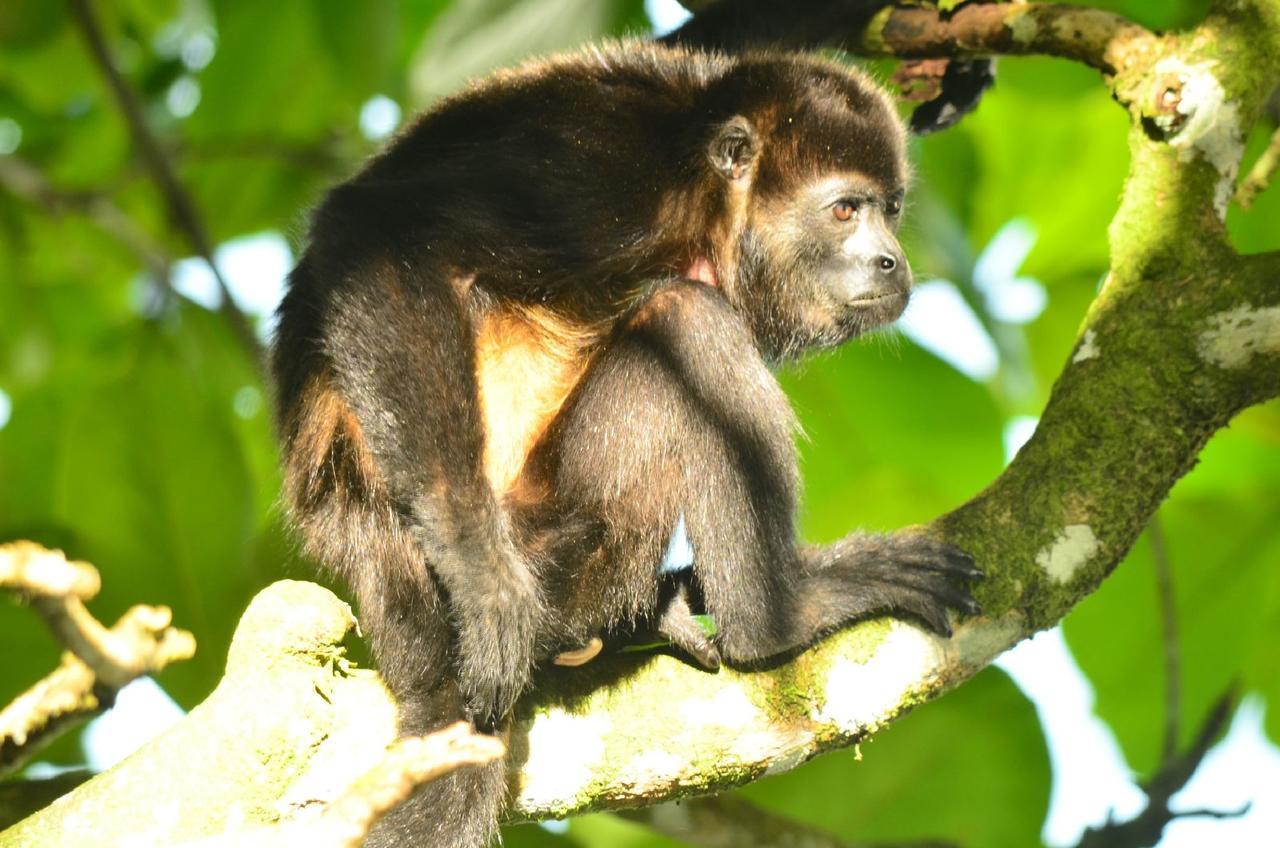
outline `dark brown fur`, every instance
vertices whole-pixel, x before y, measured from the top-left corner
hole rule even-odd
[[[654,622],[705,663],[751,663],[797,649],[854,618],[886,613],[907,615],[945,634],[948,608],[976,609],[958,581],[976,574],[963,554],[921,538],[853,536],[825,549],[798,547],[793,524],[798,488],[792,413],[766,362],[833,345],[898,316],[911,281],[893,235],[905,172],[902,128],[880,89],[846,68],[814,58],[763,54],[734,59],[651,45],[613,45],[496,74],[422,116],[352,180],[334,189],[315,214],[310,246],[290,278],[275,348],[288,498],[309,552],[353,586],[384,677],[401,704],[402,732],[421,733],[467,715],[486,728],[506,715],[534,665],[616,631]],[[501,764],[454,774],[431,785],[376,832],[373,842],[478,847],[491,837],[504,792]],[[695,553],[693,575],[658,574],[670,533],[683,516]],[[701,640],[689,617],[705,606],[720,629],[714,644]],[[852,210],[848,220],[832,217],[839,202]]]

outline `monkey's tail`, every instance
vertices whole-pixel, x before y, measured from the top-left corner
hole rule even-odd
[[[381,675],[398,702],[400,735],[424,735],[466,718],[452,647],[456,639],[445,598],[422,558],[422,552],[381,499],[377,485],[362,477],[351,439],[335,437],[321,450],[307,438],[286,438],[285,469],[287,499],[308,553],[355,590],[360,623],[371,641]],[[434,848],[485,848],[497,833],[497,819],[505,803],[505,764],[501,760],[478,766],[467,766],[426,785],[377,824],[365,844],[371,846],[430,846]],[[334,418],[323,401],[310,404],[324,418]]]
[[[421,561],[418,547],[401,528],[385,526],[394,520],[385,512],[349,505],[342,520],[330,525],[351,542],[347,552],[360,558],[359,564],[347,560],[340,569],[356,590],[360,619],[371,638],[380,673],[398,702],[400,736],[423,736],[467,717],[451,649],[456,637],[449,620],[447,602]],[[463,767],[424,786],[375,825],[364,845],[376,847],[427,846],[434,848],[483,848],[493,841],[506,797],[505,759],[481,765]]]
[[[404,848],[409,845],[436,848],[484,848],[492,843],[497,834],[497,820],[506,802],[506,771],[504,759],[477,766],[466,766],[421,787],[413,796],[391,811],[375,825],[364,845],[370,848]],[[437,718],[424,718],[422,730],[411,730],[402,724],[402,734],[428,732],[460,719],[452,705],[461,701],[454,696],[456,686],[449,685],[450,693],[441,692],[439,698],[421,699],[410,708],[436,713]],[[402,699],[401,706],[403,716],[406,705]]]

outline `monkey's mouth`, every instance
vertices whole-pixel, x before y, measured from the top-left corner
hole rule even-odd
[[[846,301],[846,305],[853,307],[864,307],[876,305],[884,305],[891,302],[899,303],[904,309],[908,299],[908,293],[895,291],[876,295],[858,298]]]
[[[859,315],[864,320],[871,317],[885,323],[896,320],[905,311],[909,298],[909,291],[889,291],[884,293],[861,297],[846,301],[845,306],[848,311]]]
[[[893,322],[899,318],[905,310],[909,299],[909,291],[891,291],[850,300],[843,302],[843,313],[840,323],[842,334],[842,342]]]

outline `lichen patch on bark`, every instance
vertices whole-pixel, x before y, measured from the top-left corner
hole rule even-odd
[[[1012,13],[1006,20],[1006,24],[1015,43],[1022,45],[1031,45],[1039,34],[1039,25],[1029,9],[1024,9]]]
[[[1039,552],[1036,556],[1036,562],[1054,582],[1060,585],[1068,583],[1074,576],[1099,550],[1099,542],[1090,526],[1082,524],[1067,525],[1050,545]]]
[[[1181,84],[1176,112],[1185,120],[1168,139],[1168,143],[1179,151],[1180,161],[1191,162],[1197,155],[1209,162],[1220,175],[1215,194],[1215,207],[1220,219],[1225,219],[1228,204],[1234,192],[1234,186],[1244,145],[1239,106],[1227,97],[1224,88],[1212,71],[1212,61],[1188,65],[1177,57],[1167,57],[1156,64],[1155,71],[1158,77],[1177,78]]]
[[[865,663],[858,663],[842,658],[835,662],[828,673],[824,702],[814,716],[816,721],[833,725],[843,732],[852,735],[862,733],[899,708],[913,688],[917,687],[941,666],[945,658],[945,640],[930,635],[913,626],[897,622],[871,660]]]
[[[1076,364],[1098,357],[1100,354],[1100,349],[1096,343],[1096,332],[1090,328],[1086,333],[1071,361]]]
[[[1198,348],[1202,357],[1211,363],[1225,369],[1237,369],[1248,365],[1254,356],[1280,354],[1280,306],[1256,307],[1245,304],[1210,316],[1208,327],[1198,338]]]

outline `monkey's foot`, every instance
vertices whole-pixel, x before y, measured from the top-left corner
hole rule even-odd
[[[842,540],[824,551],[825,556],[811,568],[809,580],[838,583],[848,598],[857,599],[852,606],[864,606],[855,617],[887,613],[895,616],[917,620],[939,635],[948,637],[953,633],[948,612],[953,609],[969,615],[981,614],[981,607],[969,592],[969,584],[984,577],[968,553],[946,543],[915,534],[900,534],[888,536],[858,535]]]
[[[480,729],[491,729],[510,712],[516,700],[524,690],[533,668],[537,617],[535,611],[540,609],[540,600],[531,592],[526,602],[491,606],[484,615],[463,623],[459,630],[460,653],[459,666],[460,687],[465,701],[468,718]]]
[[[657,633],[690,657],[705,670],[714,671],[719,669],[721,662],[720,653],[707,631],[698,620],[689,605],[686,592],[682,589],[671,598],[659,619],[657,626]]]
[[[693,630],[685,629],[675,632],[665,629],[659,631],[660,635],[669,640],[672,644],[690,657],[702,668],[707,671],[717,671],[721,664],[720,652],[698,625],[694,623]]]

